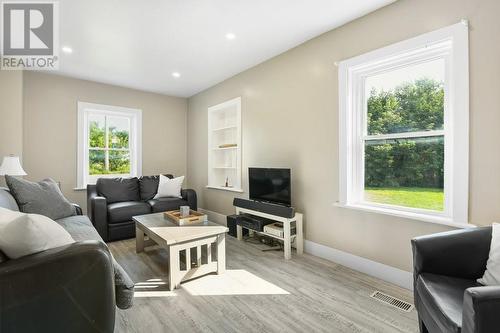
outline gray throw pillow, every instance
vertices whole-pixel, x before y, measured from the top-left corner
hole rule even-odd
[[[17,203],[21,212],[44,215],[54,220],[74,215],[76,214],[76,209],[63,195],[55,181],[51,179],[45,179],[39,182],[33,182],[18,178],[6,175],[5,179],[10,191]]]

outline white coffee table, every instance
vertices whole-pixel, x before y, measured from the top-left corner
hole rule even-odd
[[[163,213],[145,215],[137,216],[132,217],[136,224],[136,253],[144,252],[144,246],[158,245],[164,248],[168,251],[169,290],[179,287],[181,282],[195,278],[206,274],[215,272],[221,275],[225,270],[225,235],[229,228],[207,221],[203,223],[184,226],[179,226],[163,217]],[[196,252],[195,258],[191,259],[192,248]],[[216,253],[212,253],[212,244],[215,244]],[[181,260],[182,256],[184,259],[184,264]],[[144,239],[146,235],[149,239]]]

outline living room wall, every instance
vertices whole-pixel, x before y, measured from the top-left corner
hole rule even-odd
[[[23,73],[20,71],[0,71],[0,164],[2,158],[7,155],[12,154],[22,157],[23,133],[22,121],[23,117],[22,103],[23,87]],[[4,178],[0,176],[0,186],[5,186]]]
[[[478,225],[488,225],[500,218],[498,206],[500,199],[500,157],[497,146],[500,137],[498,133],[500,97],[497,90],[500,86],[500,47],[497,43],[500,25],[497,15],[500,10],[500,3],[496,0],[401,0],[379,10],[320,36],[229,79],[190,98],[188,102],[188,184],[198,192],[200,207],[223,214],[233,214],[232,200],[235,193],[205,188],[207,181],[207,108],[238,96],[242,97],[242,127],[243,139],[242,150],[244,191],[248,191],[247,170],[248,166],[291,167],[293,176],[293,204],[297,210],[305,214],[305,236],[307,240],[408,271],[412,270],[410,239],[416,236],[452,229],[441,225],[336,207],[334,203],[338,200],[338,73],[334,63],[411,37],[456,23],[465,18],[470,21],[470,178],[469,221]],[[248,193],[243,193],[240,197],[248,197]]]
[[[86,191],[76,191],[77,182],[77,101],[94,103],[142,109],[143,114],[142,167],[144,175],[167,173],[183,176],[186,172],[186,136],[187,102],[185,98],[173,97],[77,79],[36,72],[24,72],[23,161],[24,167],[28,175],[25,179],[38,180],[48,177],[60,182],[63,193],[71,200],[86,208]]]

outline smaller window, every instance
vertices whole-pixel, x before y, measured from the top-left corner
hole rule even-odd
[[[78,188],[84,188],[88,184],[94,184],[98,178],[109,177],[128,177],[141,175],[141,132],[142,110],[119,107],[78,102]]]

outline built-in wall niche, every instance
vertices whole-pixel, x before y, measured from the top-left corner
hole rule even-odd
[[[238,192],[242,192],[241,185],[241,101],[241,97],[236,98],[208,108],[208,188],[212,188]]]

